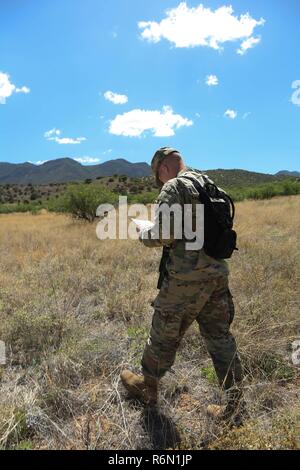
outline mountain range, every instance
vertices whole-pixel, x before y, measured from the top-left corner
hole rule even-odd
[[[293,171],[283,170],[276,173],[276,176],[285,176],[296,177],[300,177],[300,172],[296,171]]]
[[[40,185],[52,183],[64,183],[76,181],[82,181],[86,179],[93,179],[103,176],[124,175],[134,178],[146,177],[151,175],[151,169],[150,165],[144,162],[136,163],[131,163],[124,159],[119,159],[107,161],[101,164],[86,166],[70,158],[62,158],[60,159],[48,161],[40,165],[27,162],[19,164],[0,162],[0,184],[33,184]],[[254,184],[277,180],[286,177],[300,177],[300,172],[291,172],[284,170],[279,172],[275,175],[247,171],[245,170],[219,170],[208,170],[206,173],[219,184],[226,186]]]
[[[151,167],[146,163],[131,163],[123,159],[112,160],[96,165],[85,166],[70,158],[59,159],[48,161],[40,165],[36,165],[28,162],[19,164],[6,163],[0,162],[0,184],[26,184],[30,183],[35,184],[63,183],[73,181],[81,181],[89,178],[93,179],[100,176],[125,175],[131,177],[138,177],[149,176],[151,173]]]

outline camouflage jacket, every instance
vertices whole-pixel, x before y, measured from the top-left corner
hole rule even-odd
[[[171,226],[169,236],[165,237],[161,228],[162,218],[155,215],[154,226],[151,230],[144,230],[140,235],[140,240],[145,246],[150,247],[168,246],[170,248],[169,255],[166,267],[169,276],[184,280],[200,280],[211,276],[228,275],[228,266],[226,261],[222,260],[217,260],[206,255],[203,249],[193,250],[186,250],[186,244],[187,240],[184,236],[180,239],[174,238],[174,219],[171,212],[170,217]],[[170,180],[164,184],[155,203],[160,207],[163,203],[170,207],[178,203],[182,208],[186,204],[190,204],[192,208],[193,225],[194,225],[195,211],[196,204],[199,204],[199,195],[192,181],[187,180],[179,177],[187,176],[201,180],[203,173],[195,169],[187,168],[178,173],[176,178]]]

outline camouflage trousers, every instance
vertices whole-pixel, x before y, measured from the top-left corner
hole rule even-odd
[[[226,390],[241,382],[243,373],[234,337],[230,332],[230,328],[234,315],[234,305],[228,285],[228,276],[223,275],[216,278],[199,281],[185,281],[169,277],[164,279],[161,289],[153,304],[154,312],[150,334],[144,352],[142,360],[143,374],[160,378],[170,369],[175,360],[176,352],[185,333],[192,323],[197,320],[201,334],[204,339],[207,349],[212,359],[217,376],[221,387]]]

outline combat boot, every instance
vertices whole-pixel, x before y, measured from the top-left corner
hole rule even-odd
[[[221,421],[221,420],[231,425],[235,426],[239,426],[243,424],[243,419],[247,416],[245,399],[244,400],[242,391],[236,389],[227,391],[227,405],[216,405],[212,404],[207,407],[207,413],[209,416]]]
[[[144,375],[142,376],[135,374],[128,370],[124,370],[120,375],[122,383],[131,396],[138,399],[147,404],[153,405],[157,403],[158,393],[158,379],[153,377]]]

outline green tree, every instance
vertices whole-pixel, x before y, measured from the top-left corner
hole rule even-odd
[[[96,217],[96,211],[98,206],[105,203],[116,204],[118,200],[118,196],[105,187],[98,185],[92,185],[81,184],[77,185],[70,185],[65,194],[60,197],[57,201],[49,200],[49,210],[61,212],[69,212],[74,218],[86,220],[92,223]]]

